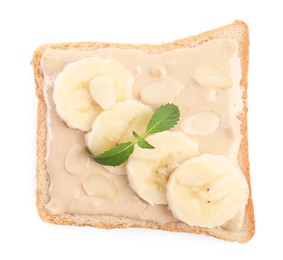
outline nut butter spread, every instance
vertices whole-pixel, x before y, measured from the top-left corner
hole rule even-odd
[[[47,113],[46,117],[48,129],[46,163],[51,182],[49,193],[50,201],[45,208],[52,214],[61,214],[66,213],[95,215],[99,214],[151,221],[161,224],[180,221],[174,217],[166,205],[151,205],[140,198],[129,186],[127,176],[111,173],[91,159],[82,151],[85,144],[85,132],[67,127],[57,114],[53,99],[54,79],[70,63],[89,57],[96,57],[115,60],[133,75],[133,98],[139,101],[143,98],[150,101],[148,105],[154,110],[157,108],[155,99],[164,84],[168,85],[169,98],[165,96],[164,101],[174,102],[180,109],[180,121],[171,131],[182,131],[191,137],[198,145],[199,152],[227,156],[238,167],[238,156],[239,148],[242,137],[240,131],[241,124],[239,117],[242,111],[241,66],[238,56],[238,45],[236,41],[228,39],[216,39],[194,48],[185,47],[152,54],[136,49],[103,48],[94,50],[63,50],[47,49],[42,58],[41,63],[44,74],[44,96],[47,107]],[[241,229],[245,205],[243,206],[233,218],[221,227],[231,230]],[[215,75],[220,77],[232,85],[227,89],[220,87],[213,87]],[[203,126],[203,122],[208,122],[209,128]]]

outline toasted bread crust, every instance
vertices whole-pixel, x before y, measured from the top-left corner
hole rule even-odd
[[[248,110],[247,103],[248,74],[249,52],[249,35],[247,25],[241,21],[235,21],[234,23],[220,28],[191,37],[169,43],[157,45],[151,44],[124,44],[89,42],[66,43],[54,44],[47,44],[40,47],[34,52],[32,63],[34,70],[34,78],[38,100],[37,133],[37,156],[36,177],[37,183],[36,198],[37,208],[40,216],[44,221],[56,224],[62,224],[82,226],[90,226],[107,229],[116,228],[128,228],[132,227],[158,229],[176,232],[185,232],[209,235],[223,240],[243,242],[246,242],[253,237],[255,230],[255,224],[251,190],[248,151],[248,137],[247,114]],[[42,87],[44,78],[40,63],[43,54],[47,48],[60,49],[94,49],[111,47],[118,48],[136,48],[141,49],[148,53],[156,53],[182,47],[193,47],[201,45],[203,43],[216,38],[224,38],[226,37],[236,39],[239,43],[239,56],[241,57],[242,69],[242,77],[241,84],[243,87],[243,112],[241,116],[241,132],[243,136],[240,148],[239,157],[239,163],[246,178],[250,189],[250,196],[246,208],[246,213],[244,223],[242,230],[235,232],[213,228],[208,228],[192,227],[180,222],[170,223],[162,225],[153,222],[133,219],[122,217],[117,217],[105,215],[77,215],[71,214],[51,215],[46,211],[45,206],[49,201],[49,189],[50,181],[45,160],[46,152],[47,124],[46,126],[46,106],[44,99]]]

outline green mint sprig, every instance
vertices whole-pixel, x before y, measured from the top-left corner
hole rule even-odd
[[[171,104],[167,104],[158,108],[153,115],[150,120],[147,126],[146,131],[143,135],[139,135],[133,131],[133,136],[135,137],[135,141],[131,142],[122,143],[111,149],[95,157],[86,145],[85,149],[88,156],[93,159],[100,164],[104,165],[113,166],[118,166],[127,161],[130,155],[134,152],[134,147],[137,143],[139,147],[145,149],[154,149],[154,147],[145,140],[148,135],[168,130],[178,123],[180,116],[180,112],[178,106]]]

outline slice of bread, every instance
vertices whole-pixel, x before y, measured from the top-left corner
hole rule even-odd
[[[82,226],[90,226],[109,229],[112,228],[131,228],[133,227],[159,229],[177,232],[185,232],[201,234],[206,234],[221,239],[231,241],[246,242],[253,237],[255,230],[254,214],[253,207],[251,189],[248,153],[247,116],[247,93],[248,81],[247,76],[248,72],[249,52],[249,37],[247,25],[241,21],[237,21],[229,25],[188,38],[168,43],[158,45],[146,44],[138,44],[140,45],[91,42],[63,43],[57,44],[47,44],[40,47],[34,52],[32,63],[34,70],[34,77],[36,88],[36,92],[38,99],[37,138],[37,165],[36,170],[37,188],[36,192],[37,202],[37,206],[40,217],[45,221],[57,224],[62,224]],[[238,158],[239,164],[247,180],[250,190],[248,202],[246,208],[243,226],[241,230],[234,232],[216,228],[209,228],[193,227],[181,222],[177,222],[160,225],[154,222],[107,215],[87,215],[65,214],[52,215],[46,210],[45,205],[50,201],[49,192],[50,180],[45,159],[47,151],[47,120],[46,115],[47,107],[45,103],[43,89],[44,75],[41,66],[41,57],[47,48],[60,49],[60,50],[77,49],[84,50],[113,47],[114,48],[130,48],[141,49],[148,53],[157,53],[186,46],[192,48],[217,38],[231,38],[236,40],[239,44],[239,56],[241,60],[242,74],[241,85],[243,89],[243,109],[241,117],[241,134],[243,135]]]

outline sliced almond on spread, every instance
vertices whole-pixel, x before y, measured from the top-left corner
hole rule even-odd
[[[104,168],[108,170],[109,172],[119,175],[125,175],[127,174],[126,170],[125,166],[126,168],[126,163],[124,163],[118,166],[108,166],[104,165]]]
[[[207,64],[202,64],[195,69],[192,75],[192,76],[199,85],[207,87],[219,88],[223,88],[224,89],[232,87],[232,80],[228,73],[221,68],[215,65]]]
[[[89,197],[94,197],[102,199],[113,200],[117,197],[118,190],[114,183],[113,183],[107,178],[101,174],[92,174],[84,179],[83,183],[83,187],[85,191]]]
[[[56,204],[55,200],[52,197],[49,202],[46,204],[45,209],[51,214],[62,214],[63,212],[61,207],[60,209],[60,206]]]
[[[237,231],[241,229],[243,224],[243,219],[245,215],[245,208],[240,208],[236,215],[231,219],[225,223],[221,227],[230,231]]]
[[[67,171],[71,174],[78,174],[76,175],[82,174],[85,172],[89,162],[89,159],[85,152],[84,148],[82,145],[78,144],[73,144],[67,153],[65,160],[65,167]]]
[[[196,135],[200,136],[213,134],[217,129],[219,127],[220,121],[220,117],[217,113],[213,112],[200,112],[190,117],[185,119],[181,125],[182,128],[184,132],[190,135]]]
[[[160,78],[164,77],[166,75],[166,71],[165,71],[164,67],[156,67],[152,69],[151,73],[153,77]]]
[[[156,107],[163,105],[172,101],[179,93],[181,89],[181,87],[178,83],[173,80],[167,79],[163,79],[165,80],[159,80],[152,83],[142,89],[141,90],[141,94],[140,92],[142,102],[149,105]]]

